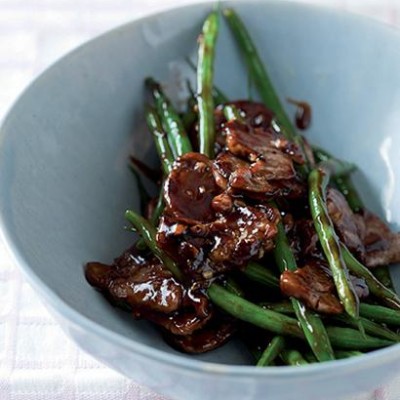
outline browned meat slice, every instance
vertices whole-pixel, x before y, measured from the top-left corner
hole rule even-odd
[[[293,170],[293,161],[302,165],[304,162],[301,152],[297,145],[287,140],[283,135],[276,132],[272,129],[251,128],[237,121],[231,121],[226,123],[225,127],[226,135],[226,144],[229,151],[234,155],[253,161],[261,157],[273,168],[277,168],[277,174],[280,175],[282,169],[286,173]]]
[[[202,279],[206,279],[213,274],[213,271],[221,271],[225,270],[226,266],[209,265],[211,264],[207,257],[207,251],[212,245],[212,238],[192,237],[187,226],[174,222],[174,219],[166,215],[161,217],[158,228],[156,240],[161,249],[177,262],[186,276],[192,278],[196,281]]]
[[[365,262],[367,266],[371,268],[390,264],[400,262],[400,233],[396,233],[392,232],[385,222],[384,222],[377,216],[368,210],[364,210],[363,214],[358,220],[366,250]]]
[[[190,335],[194,332],[200,329],[203,329],[213,316],[213,310],[206,296],[198,290],[189,289],[183,298],[182,307],[177,311],[171,314],[159,313],[147,313],[145,318],[163,327],[167,331],[175,335]]]
[[[210,324],[209,324],[203,329],[197,331],[190,335],[182,336],[178,336],[169,334],[165,334],[164,337],[169,344],[178,350],[186,353],[195,354],[205,353],[220,347],[227,342],[236,331],[236,326],[232,321],[222,316],[218,316],[218,319],[214,317]]]
[[[364,258],[365,250],[364,245],[360,236],[361,234],[356,218],[349,206],[345,198],[337,189],[329,188],[327,192],[327,205],[329,214],[335,226],[335,230],[340,238],[348,248],[362,259]]]
[[[321,250],[318,246],[319,241],[318,236],[315,229],[313,221],[310,219],[301,219],[296,221],[294,227],[293,231],[289,233],[289,237],[291,241],[291,246],[297,255],[299,259],[312,257],[313,258],[324,258],[322,254]]]
[[[179,309],[182,305],[184,293],[184,289],[180,284],[176,282],[171,273],[163,267],[161,263],[154,257],[152,260],[144,264],[137,264],[133,266],[118,269],[99,263],[88,263],[86,266],[86,277],[90,284],[103,291],[116,303],[122,302],[141,312],[151,311],[155,312],[170,313]]]
[[[305,185],[298,180],[292,165],[287,171],[277,169],[260,159],[250,163],[238,158],[230,153],[220,153],[214,162],[214,174],[217,184],[223,189],[228,189],[234,194],[243,194],[249,197],[261,200],[276,196],[298,197],[305,193]]]
[[[248,125],[255,128],[260,127],[266,129],[270,127],[274,115],[272,111],[267,108],[264,104],[258,102],[254,102],[246,100],[240,100],[239,101],[229,102],[228,104],[233,105],[238,109]],[[225,145],[225,133],[223,129],[227,121],[226,120],[223,111],[224,105],[220,105],[215,110],[214,115],[216,124],[217,138],[217,144],[220,151]]]
[[[214,244],[208,255],[209,259],[214,263],[228,263],[241,266],[247,263],[250,259],[261,258],[266,251],[270,251],[274,247],[273,240],[277,233],[277,223],[279,219],[278,213],[274,208],[264,207],[236,206],[234,210],[226,215],[209,224],[197,225],[192,227],[191,231],[194,235],[203,237],[208,236],[214,238]]]
[[[121,256],[115,260],[114,265],[110,266],[94,262],[86,264],[86,277],[89,283],[103,292],[110,299],[112,303],[125,309],[129,309],[135,318],[144,318],[161,326],[166,330],[176,335],[190,335],[195,331],[204,327],[213,315],[212,308],[206,296],[199,289],[187,289],[174,280],[170,272],[155,258],[148,260],[138,260],[134,252],[129,260],[130,249]]]
[[[249,101],[245,100],[241,100],[237,101],[228,103],[231,104],[238,108],[245,119],[246,123],[252,127],[260,127],[266,129],[270,127],[272,120],[274,116],[273,112],[269,109],[262,103]]]
[[[214,213],[211,204],[212,199],[221,191],[215,182],[212,171],[212,162],[204,155],[197,153],[187,153],[178,159],[174,164],[174,168],[166,180],[164,190],[164,196],[166,207],[166,212],[180,222],[191,224],[209,222],[214,219]]]
[[[285,271],[281,274],[280,283],[280,287],[283,294],[296,298],[304,302],[306,306],[318,312],[330,314],[338,314],[343,312],[343,307],[336,295],[336,290],[332,279],[328,270],[318,262],[309,262],[305,267],[297,269],[295,272],[289,271]]]
[[[214,222],[203,224],[198,224],[182,229],[168,216],[163,217],[158,229],[157,240],[159,244],[185,271],[189,275],[197,279],[201,277],[209,279],[216,273],[220,273],[237,266],[242,266],[252,259],[262,257],[265,252],[273,249],[273,240],[277,232],[277,223],[279,219],[279,214],[276,209],[269,207],[250,207],[226,197],[223,201],[228,204],[227,211],[223,213],[221,207]],[[220,202],[222,195],[218,196]]]
[[[296,125],[298,129],[304,130],[308,128],[310,126],[311,122],[312,113],[312,109],[309,103],[290,98],[288,98],[287,101],[292,104],[297,106],[295,118]]]

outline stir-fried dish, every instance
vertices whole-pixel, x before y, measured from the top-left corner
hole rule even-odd
[[[207,17],[200,36],[197,69],[197,92],[190,95],[185,112],[178,113],[157,81],[149,77],[145,82],[152,104],[146,107],[146,120],[160,158],[160,170],[152,169],[132,156],[130,165],[137,178],[142,206],[141,214],[131,210],[126,211],[126,218],[140,238],[110,265],[90,261],[86,266],[86,277],[90,284],[102,292],[111,303],[130,313],[134,318],[146,319],[158,326],[165,340],[176,349],[189,353],[201,353],[218,348],[234,337],[242,338],[254,356],[257,365],[300,365],[359,355],[363,352],[391,345],[399,341],[400,301],[392,287],[387,265],[400,262],[400,234],[392,232],[386,223],[364,206],[351,180],[355,165],[338,159],[321,149],[314,147],[297,131],[306,129],[311,122],[311,108],[307,103],[288,99],[297,109],[294,127],[274,89],[246,28],[232,8],[222,11],[247,67],[250,81],[259,92],[260,101],[230,100],[213,84],[213,66],[220,14],[215,10]],[[144,188],[143,179],[153,181],[158,190],[157,197],[150,197]]]

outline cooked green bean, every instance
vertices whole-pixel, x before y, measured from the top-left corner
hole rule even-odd
[[[214,101],[214,105],[218,105],[227,103],[229,101],[228,98],[217,86],[213,85],[212,92],[213,97]],[[196,72],[197,69],[196,66],[189,57],[186,57],[186,60],[189,66]]]
[[[376,279],[372,272],[359,262],[343,244],[341,249],[344,261],[351,272],[355,275],[364,279],[366,282],[371,293],[378,298],[387,305],[392,308],[400,310],[400,300],[396,294],[392,291],[383,285],[380,281]]]
[[[385,347],[391,345],[395,343],[394,341],[385,339],[377,338],[367,335],[362,334],[357,330],[349,328],[335,327],[326,327],[327,331],[332,344],[334,347],[338,347],[342,349],[357,350],[362,350],[378,348]]]
[[[232,277],[228,276],[225,281],[224,283],[224,287],[230,292],[234,294],[239,297],[244,297],[244,293],[242,289],[239,285]]]
[[[364,207],[363,203],[354,186],[349,175],[344,175],[343,176],[333,177],[334,182],[338,188],[345,197],[351,209],[355,212],[360,212]],[[314,147],[313,150],[315,158],[319,162],[327,161],[331,159],[336,159],[331,154],[324,150],[320,148]]]
[[[341,168],[339,165],[331,160],[319,164],[319,166],[311,171],[308,181],[309,185],[309,204],[314,224],[319,240],[332,272],[334,282],[340,299],[347,313],[354,318],[358,318],[358,298],[350,281],[347,268],[342,255],[340,245],[326,206],[326,188],[331,176],[337,172],[337,168]]]
[[[264,367],[270,365],[275,359],[283,350],[285,346],[285,341],[284,337],[278,335],[274,337],[263,352],[256,365],[258,367]]]
[[[285,349],[280,353],[280,357],[285,364],[288,365],[296,366],[307,365],[308,363],[305,359],[300,352],[294,349]]]
[[[393,284],[388,266],[381,266],[375,268],[371,271],[376,278],[377,279],[386,287],[390,289],[394,288],[393,287]]]
[[[360,314],[361,316],[372,320],[376,322],[383,323],[400,327],[400,312],[396,310],[382,306],[370,304],[362,303],[360,305]]]
[[[163,128],[160,120],[156,112],[152,107],[148,107],[146,114],[146,121],[149,129],[153,136],[157,151],[160,159],[164,174],[168,175],[172,168],[174,160],[167,138],[167,136]]]
[[[243,271],[244,275],[249,279],[272,289],[279,289],[279,279],[270,271],[266,268],[259,264],[255,262],[249,262],[247,266]]]
[[[244,122],[239,110],[238,109],[238,108],[233,105],[229,104],[226,104],[223,109],[224,115],[227,121],[234,120]]]
[[[378,305],[364,303],[360,303],[359,308],[360,316],[367,319],[377,322],[395,326],[400,327],[400,311]],[[271,302],[266,302],[260,303],[260,306],[275,312],[290,315],[294,314],[294,310],[292,304],[287,300],[275,303]]]
[[[191,144],[181,120],[177,112],[171,104],[169,100],[164,93],[160,84],[151,78],[148,78],[144,81],[146,86],[152,94],[158,114],[160,118],[163,127],[167,134],[168,140],[174,156],[175,158],[192,151]]]
[[[396,342],[400,341],[400,336],[396,333],[387,328],[383,327],[383,326],[368,319],[361,317],[359,320],[365,332],[373,336],[391,340]],[[332,321],[343,323],[351,327],[355,328],[359,328],[359,321],[355,320],[346,314],[342,314],[340,315],[336,315],[332,317]]]
[[[214,58],[215,48],[219,27],[219,16],[217,11],[213,11],[208,16],[203,25],[202,33],[199,39],[198,61],[197,70],[197,96],[199,116],[199,130],[200,152],[211,158],[214,156],[215,128],[214,115],[214,105],[213,92]]]
[[[353,351],[347,350],[349,351],[343,350],[338,350],[334,352],[337,359],[344,359],[357,356],[358,356],[365,354],[359,351]]]
[[[290,317],[268,310],[262,308],[250,302],[231,293],[219,285],[214,283],[209,288],[207,291],[208,296],[213,303],[229,314],[241,320],[275,333],[285,335],[303,338],[303,334],[297,321]]]

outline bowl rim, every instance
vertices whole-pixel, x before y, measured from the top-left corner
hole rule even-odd
[[[247,378],[252,377],[286,377],[295,376],[299,378],[314,377],[327,374],[334,376],[336,370],[343,374],[344,369],[361,370],[380,365],[384,362],[388,362],[400,359],[400,343],[364,354],[363,356],[306,365],[299,368],[292,366],[270,366],[266,368],[259,368],[254,365],[233,365],[187,358],[178,354],[174,354],[145,345],[105,327],[88,317],[81,314],[60,297],[55,290],[48,286],[35,273],[16,245],[13,237],[12,230],[7,227],[3,213],[3,209],[0,206],[0,237],[14,265],[17,266],[35,290],[55,314],[67,320],[69,324],[85,330],[89,333],[118,346],[144,357],[179,368],[184,368],[198,373]],[[193,8],[213,3],[209,0],[200,0],[196,2],[179,5],[169,6],[134,17],[128,22],[106,31],[83,43],[54,61],[39,74],[16,98],[7,111],[0,125],[0,147],[5,135],[5,128],[17,105],[29,90],[43,79],[48,72],[69,57],[109,35],[114,35],[129,29],[137,23],[159,17],[183,9]],[[320,4],[302,3],[295,0],[220,0],[223,5],[252,4],[256,6],[261,3],[295,7],[306,9],[318,10],[323,13],[337,14],[335,16],[350,18],[354,21],[365,22],[400,38],[400,30],[390,25],[377,20],[371,17],[331,7],[326,4]]]

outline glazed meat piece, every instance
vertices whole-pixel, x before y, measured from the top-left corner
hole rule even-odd
[[[305,193],[305,185],[300,181],[296,175],[292,164],[285,172],[283,167],[280,172],[261,159],[259,159],[251,163],[240,159],[230,153],[220,153],[214,162],[214,174],[216,182],[222,189],[226,189],[236,195],[241,194],[251,198],[262,200],[277,196],[294,197],[299,197]]]
[[[239,110],[245,121],[249,126],[256,128],[261,128],[268,129],[271,125],[272,120],[275,114],[262,103],[245,100],[239,100],[237,101],[230,102],[227,104],[235,106]],[[225,118],[223,117],[223,121],[226,122]],[[222,108],[220,108],[220,112],[222,113]]]
[[[154,257],[149,260],[141,259],[128,249],[121,257],[117,258],[112,266],[95,262],[87,263],[85,272],[87,280],[90,284],[103,292],[114,304],[130,310],[135,318],[144,318],[153,322],[175,335],[189,335],[205,326],[212,316],[212,309],[207,297],[201,291],[199,287],[197,290],[185,288],[173,278],[171,273]]]
[[[233,154],[239,157],[253,161],[261,157],[270,166],[277,169],[276,176],[290,172],[294,172],[293,162],[299,164],[303,164],[304,160],[298,146],[285,138],[282,134],[278,133],[272,129],[251,128],[248,126],[236,121],[230,121],[225,124],[226,138],[226,145],[228,150]]]
[[[249,260],[262,258],[265,252],[273,249],[274,245],[273,240],[277,233],[277,223],[279,219],[279,215],[275,209],[271,207],[252,207],[243,205],[237,205],[231,212],[225,215],[221,215],[217,220],[209,224],[201,224],[191,227],[190,231],[194,236],[207,237],[213,238],[214,243],[208,255],[209,259],[215,264],[222,263],[227,263],[240,266],[245,265]]]
[[[362,233],[363,241],[366,249],[365,262],[368,267],[372,268],[390,264],[400,262],[400,233],[393,233],[384,221],[368,210],[364,210],[362,215],[358,220],[359,226]]]
[[[213,316],[213,310],[206,296],[200,292],[195,293],[189,290],[184,297],[182,307],[177,311],[171,314],[159,313],[147,313],[145,317],[149,320],[164,328],[165,330],[174,335],[183,336],[192,334],[196,331],[204,328]]]
[[[245,100],[240,100],[227,103],[236,107],[240,112],[242,116],[248,125],[255,128],[257,127],[267,129],[271,126],[271,122],[274,116],[273,112],[262,103]],[[216,125],[216,154],[223,150],[226,144],[226,133],[224,129],[226,122],[227,122],[223,112],[223,105],[221,105],[216,108],[214,113]]]
[[[335,286],[330,274],[329,270],[320,263],[315,261],[310,261],[303,267],[298,269],[294,272],[288,270],[283,272],[280,279],[280,287],[283,294],[296,298],[304,302],[307,307],[318,312],[329,314],[338,314],[343,312],[343,307],[337,297]]]
[[[164,336],[167,342],[173,347],[182,352],[193,354],[201,354],[215,349],[226,343],[236,331],[236,324],[230,319],[221,315],[218,315],[203,329],[197,331],[190,335],[183,336],[173,335],[166,333]]]
[[[295,221],[293,230],[289,234],[292,249],[293,249],[298,259],[302,259],[305,257],[319,258],[322,259],[323,255],[319,246],[318,247],[319,239],[315,229],[313,221],[310,219],[300,219]]]
[[[176,311],[181,307],[183,301],[184,289],[180,284],[176,282],[172,275],[155,257],[146,263],[134,264],[121,268],[114,268],[110,266],[94,262],[86,264],[86,277],[89,283],[98,289],[106,293],[114,302],[118,303],[122,302],[128,305],[131,309],[136,310],[140,314],[147,311],[169,313]]]
[[[232,200],[227,194],[218,196],[211,204],[219,210],[216,218],[213,222],[188,226],[181,225],[168,216],[163,216],[158,230],[157,239],[159,246],[186,270],[184,271],[196,280],[202,277],[208,279],[217,273],[224,272],[235,267],[240,267],[244,265],[251,259],[261,258],[265,252],[273,249],[273,240],[277,232],[277,226],[279,215],[275,208],[263,206],[257,207],[251,207]]]
[[[197,153],[187,153],[178,159],[174,164],[174,168],[166,180],[164,188],[164,196],[166,207],[166,213],[173,217],[177,221],[188,224],[192,224],[208,222],[214,220],[214,213],[211,207],[211,201],[220,191],[214,179],[212,171],[212,162],[204,155]]]
[[[344,196],[337,190],[333,188],[329,188],[327,192],[327,204],[329,215],[334,223],[335,229],[340,238],[350,251],[356,254],[363,260],[365,255],[365,250],[363,242],[361,238],[361,232],[355,216],[348,204]]]

